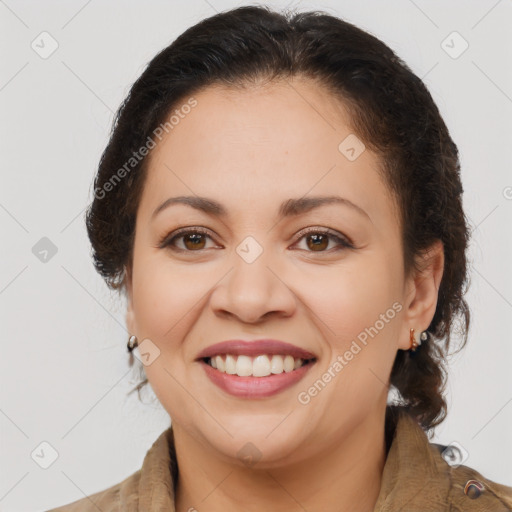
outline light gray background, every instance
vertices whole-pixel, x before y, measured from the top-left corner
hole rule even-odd
[[[146,404],[139,404],[136,393],[126,396],[137,380],[127,363],[124,305],[93,270],[83,218],[84,209],[92,197],[92,180],[117,107],[149,60],[188,27],[209,15],[244,3],[224,0],[160,1],[71,1],[65,2],[0,0],[0,89],[1,163],[0,220],[2,232],[2,262],[0,272],[1,356],[0,423],[1,440],[0,507],[2,511],[43,510],[84,497],[119,482],[140,467],[147,449],[168,425],[168,415],[147,393]],[[471,248],[472,284],[468,297],[474,318],[467,349],[452,360],[448,388],[449,416],[437,430],[434,441],[447,444],[457,440],[470,455],[465,463],[498,482],[512,485],[512,391],[510,366],[512,359],[512,177],[510,165],[512,98],[511,40],[512,10],[511,1],[450,1],[400,0],[386,1],[268,2],[275,7],[295,6],[302,10],[320,9],[338,15],[383,39],[426,82],[460,150],[467,212],[474,230]],[[48,59],[42,59],[30,46],[43,30],[49,32],[60,46]],[[45,440],[56,449],[60,457],[47,469],[42,469],[30,455]],[[456,60],[447,54],[441,43],[456,30],[470,45]],[[42,237],[48,237],[59,251],[44,264],[31,250]],[[461,40],[446,43],[460,50]]]

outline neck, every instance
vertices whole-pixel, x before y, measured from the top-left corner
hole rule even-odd
[[[176,512],[185,512],[207,510],[214,512],[246,511],[279,510],[318,512],[343,512],[347,511],[372,512],[380,490],[382,473],[386,458],[385,425],[385,410],[379,409],[376,413],[369,416],[351,432],[327,451],[285,467],[268,469],[242,468],[237,464],[232,465],[206,454],[202,446],[183,429],[177,425],[173,425],[179,476],[176,492]]]

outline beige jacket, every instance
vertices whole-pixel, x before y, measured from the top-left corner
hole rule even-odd
[[[381,486],[374,512],[439,512],[443,511],[462,512],[512,512],[512,488],[488,480],[474,470],[463,465],[449,465],[441,454],[445,447],[430,442],[422,429],[407,413],[400,412],[385,464]],[[159,436],[147,453],[140,469],[121,482],[107,489],[48,512],[175,512],[174,497],[177,469],[172,426]]]

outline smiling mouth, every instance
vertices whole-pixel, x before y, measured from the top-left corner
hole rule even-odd
[[[278,355],[274,354],[270,355],[264,354],[252,357],[246,355],[222,354],[211,357],[207,357],[200,359],[204,362],[221,373],[242,377],[264,377],[286,373],[290,373],[304,366],[314,363],[316,358],[307,359],[299,358],[295,358],[290,355]]]

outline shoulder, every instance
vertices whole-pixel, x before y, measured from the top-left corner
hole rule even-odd
[[[145,455],[142,467],[119,483],[108,488],[65,505],[46,511],[47,512],[132,512],[140,510],[149,511],[150,504],[158,504],[158,510],[173,510],[174,490],[174,485],[177,478],[177,464],[175,455],[173,429],[170,427],[161,433]]]
[[[402,408],[390,409],[390,425],[394,424],[393,434],[382,476],[381,489],[374,512],[390,512],[400,510],[428,512],[453,511],[476,512],[512,512],[512,487],[497,483],[485,477],[473,468],[463,465],[465,458],[456,444],[444,445],[430,442],[426,433],[415,418]]]
[[[127,504],[134,505],[134,510],[137,510],[138,500],[138,493],[141,470],[140,469],[122,481],[108,488],[65,505],[46,511],[47,512],[98,512],[99,509],[102,512],[117,512],[125,509]]]
[[[452,454],[452,446],[430,443],[431,447],[437,454],[439,464],[444,465],[450,480],[448,496],[448,501],[455,510],[463,510],[468,512],[475,511],[503,512],[512,511],[512,487],[495,482],[487,478],[471,467],[461,464],[455,463],[457,456]]]

